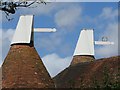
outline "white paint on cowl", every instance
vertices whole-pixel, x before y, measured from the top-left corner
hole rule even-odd
[[[94,40],[93,29],[82,29],[78,40],[74,54],[74,56],[77,55],[90,55],[94,56]]]

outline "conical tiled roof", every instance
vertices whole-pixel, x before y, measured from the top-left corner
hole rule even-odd
[[[120,76],[119,78],[120,70],[120,56],[113,56],[115,57],[105,58],[99,59],[92,62],[79,63],[69,67],[64,70],[56,76],[55,75],[54,80],[56,87],[57,88],[79,88],[84,90],[88,89],[92,89],[96,88],[101,89],[101,88],[109,90],[113,88],[120,88]]]
[[[4,61],[3,65],[2,66],[2,88],[54,88],[54,86],[53,82],[46,69],[42,62],[40,57],[39,56],[37,52],[33,46],[26,45],[22,45],[18,44],[20,45],[13,45],[11,46],[7,56]]]
[[[71,61],[71,65],[74,65],[80,63],[86,62],[90,62],[95,60],[94,56],[90,55],[75,55],[73,58],[72,63]]]

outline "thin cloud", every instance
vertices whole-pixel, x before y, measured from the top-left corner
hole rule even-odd
[[[100,46],[97,48],[96,49],[96,55],[99,55],[99,58],[101,58],[113,56],[117,56],[118,54],[118,23],[110,23],[106,28],[102,35],[99,37],[106,36],[110,39],[108,40],[114,42],[114,45]]]
[[[102,29],[101,33],[102,32],[99,37],[99,40],[101,40],[101,37],[105,36],[109,38],[109,41],[114,42],[114,45],[100,46],[99,47],[97,46],[95,50],[95,51],[97,58],[103,58],[107,57],[116,56],[118,55],[118,19],[117,21],[118,14],[118,10],[116,9],[111,8],[113,7],[107,7],[103,8],[103,9],[101,13],[98,18],[99,21],[100,21],[99,19],[103,19],[101,20],[106,22],[102,23],[101,23],[96,26],[101,26],[101,31]]]
[[[1,30],[2,32],[1,36],[2,34],[2,38],[0,38],[0,43],[3,43],[1,45],[3,46],[0,46],[1,47],[3,48],[0,48],[0,51],[2,51],[2,58],[1,63],[2,61],[6,56],[10,47],[10,44],[15,30],[13,29],[9,29],[7,30]]]
[[[99,17],[101,18],[102,17],[104,19],[108,19],[112,20],[115,19],[116,16],[118,16],[118,10],[115,10],[111,7],[106,7],[104,8],[103,8],[102,12]]]
[[[52,77],[53,77],[59,73],[63,70],[70,65],[70,60],[71,62],[72,57],[70,56],[63,58],[56,54],[57,53],[51,53],[53,54],[49,54],[43,57],[42,60],[48,71],[51,76]]]
[[[63,27],[61,28],[66,27],[72,27],[70,26],[74,27],[74,24],[75,26],[78,22],[79,20],[80,22],[82,10],[80,6],[71,6],[71,7],[63,9],[59,11],[55,14],[55,22],[58,27]]]

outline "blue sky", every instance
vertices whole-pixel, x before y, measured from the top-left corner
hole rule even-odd
[[[11,15],[10,18],[14,18],[13,20],[9,21],[7,21],[4,15],[6,14],[2,13],[2,19],[1,17],[2,23],[2,27],[1,29],[3,33],[2,34],[2,49],[3,47],[2,54],[2,60],[4,59],[7,54],[8,51],[10,46],[10,42],[14,33],[20,15],[25,14],[34,14],[34,27],[54,27],[58,30],[57,31],[56,33],[35,33],[35,38],[34,40],[35,44],[35,48],[36,48],[46,67],[52,77],[54,76],[62,70],[69,66],[69,65],[71,61],[79,35],[82,28],[94,28],[94,36],[95,40],[101,40],[102,36],[106,36],[110,39],[108,40],[115,42],[115,45],[105,46],[95,46],[95,56],[96,58],[100,58],[114,56],[118,54],[118,3],[112,2],[97,2],[95,3],[91,2],[87,3],[83,2],[79,2],[75,3],[71,2],[72,3],[66,2],[68,3],[49,3],[45,5],[42,4],[35,8],[26,8],[18,9],[15,15]]]

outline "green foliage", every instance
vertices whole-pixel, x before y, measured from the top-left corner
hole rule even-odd
[[[96,89],[103,88],[107,90],[113,89],[117,89],[120,88],[120,68],[118,68],[118,73],[116,74],[114,74],[114,77],[113,74],[114,73],[110,73],[109,68],[106,67],[108,66],[104,66],[103,71],[103,79],[101,83],[99,82],[101,81],[98,81],[96,76],[94,76],[93,80],[93,84],[94,86],[92,87]],[[113,78],[117,78],[116,79],[112,79],[111,75],[112,76],[113,76]],[[113,80],[114,80],[114,81],[113,82]]]
[[[109,70],[106,65],[105,67],[104,65],[103,74],[103,87],[106,88],[110,88],[111,84],[110,79]]]

